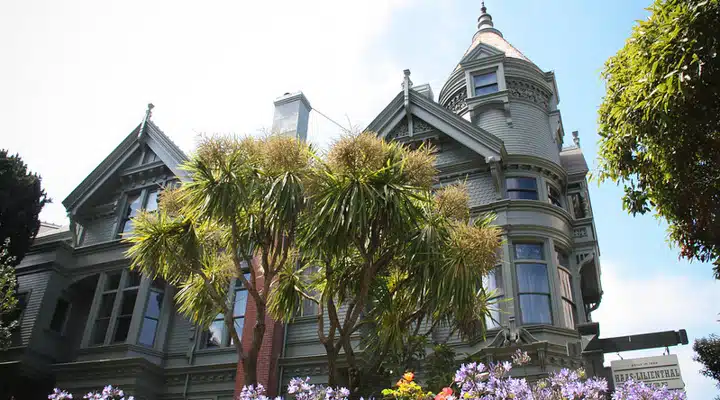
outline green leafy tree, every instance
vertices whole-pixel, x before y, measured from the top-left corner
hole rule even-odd
[[[669,239],[679,245],[681,257],[714,263],[715,278],[720,278],[720,110],[720,0],[657,0],[649,9],[651,14],[647,20],[638,21],[624,47],[607,61],[604,72],[607,92],[599,111],[599,181],[610,180],[624,185],[623,207],[634,215],[653,210],[669,223]]]
[[[482,287],[482,277],[495,266],[501,233],[484,218],[470,224],[467,192],[460,186],[452,186],[433,195],[432,189],[436,172],[432,152],[426,148],[413,150],[396,143],[388,143],[368,132],[343,137],[332,146],[325,161],[316,164],[308,193],[308,208],[299,232],[299,246],[305,267],[316,271],[308,275],[288,266],[278,281],[278,289],[271,295],[270,310],[274,317],[288,321],[297,313],[303,298],[318,304],[317,330],[320,341],[325,347],[330,372],[329,383],[335,386],[343,377],[342,369],[347,365],[350,388],[357,393],[365,378],[380,370],[389,356],[406,354],[406,360],[416,358],[419,333],[443,323],[455,325],[460,333],[471,335],[484,331],[484,316],[488,314],[487,302]],[[373,339],[363,343],[363,355],[356,354],[355,339],[358,335]]]
[[[41,178],[37,175],[29,172],[27,166],[18,155],[8,155],[7,150],[0,150],[0,349],[6,349],[11,343],[12,332],[18,325],[17,298],[17,282],[14,269],[20,262],[30,247],[40,227],[39,214],[45,204],[50,202],[41,186]]]
[[[305,206],[304,178],[309,172],[313,157],[310,147],[293,138],[284,136],[269,136],[263,139],[223,137],[210,138],[202,141],[193,157],[184,166],[192,178],[177,189],[162,192],[158,212],[142,212],[134,219],[134,231],[127,241],[133,245],[128,252],[132,262],[131,266],[153,277],[159,276],[179,288],[176,298],[178,310],[199,326],[207,328],[218,314],[223,314],[226,327],[244,370],[244,383],[248,385],[257,383],[257,359],[265,335],[268,298],[285,266],[294,266],[296,261],[294,245],[299,218]],[[232,279],[239,279],[247,290],[257,318],[250,337],[240,337],[234,325],[233,314],[234,305],[229,300],[228,292]],[[249,339],[250,346],[241,345]]]
[[[702,364],[703,366],[701,373],[706,376],[715,380],[718,387],[720,388],[720,337],[716,335],[711,335],[708,337],[695,340],[693,348],[696,354],[694,360]]]
[[[0,243],[4,243],[9,238],[9,246],[7,250],[7,257],[13,257],[15,266],[20,262],[30,247],[40,227],[39,215],[44,205],[50,202],[41,186],[41,177],[28,171],[27,166],[18,155],[8,155],[7,150],[0,150]]]
[[[17,328],[18,323],[17,316],[17,299],[15,294],[17,283],[13,263],[13,257],[9,256],[8,248],[9,240],[6,240],[0,247],[0,350],[5,350],[11,345],[12,334],[13,330]]]

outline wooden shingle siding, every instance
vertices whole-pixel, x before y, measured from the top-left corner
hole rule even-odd
[[[84,246],[108,241],[114,239],[115,226],[117,219],[115,216],[104,217],[106,218],[95,219],[84,224],[84,232],[82,244]]]

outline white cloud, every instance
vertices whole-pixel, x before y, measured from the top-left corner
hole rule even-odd
[[[602,278],[604,294],[600,308],[593,315],[594,320],[600,323],[601,337],[608,337],[671,330],[687,329],[690,345],[670,347],[671,353],[678,356],[689,399],[709,399],[720,392],[715,386],[713,381],[699,374],[700,364],[692,361],[693,355],[692,344],[694,339],[720,332],[720,325],[716,322],[720,308],[720,282],[710,279],[696,279],[686,276],[662,274],[637,278],[629,278],[623,272],[633,267],[620,263],[604,260]],[[622,353],[624,359],[664,354],[664,348]],[[606,354],[606,366],[612,360],[620,359],[617,354]]]
[[[271,124],[273,99],[289,91],[303,90],[314,107],[346,124],[346,113],[354,124],[366,124],[399,91],[403,68],[375,55],[395,12],[413,0],[367,0],[362,2],[329,0],[248,2],[244,1],[152,1],[140,0],[106,1],[81,0],[69,1],[31,0],[0,3],[0,49],[6,62],[0,64],[0,120],[3,126],[2,146],[20,153],[33,170],[42,174],[45,186],[55,202],[44,211],[43,218],[62,222],[65,212],[60,202],[140,121],[147,101],[155,103],[154,120],[184,150],[192,149],[197,132],[253,132]],[[323,143],[338,131],[311,125],[312,141]]]

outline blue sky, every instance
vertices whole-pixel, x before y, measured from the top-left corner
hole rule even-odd
[[[0,1],[0,48],[6,61],[0,65],[0,120],[3,124],[2,145],[20,153],[32,169],[42,174],[46,188],[56,201],[43,212],[43,219],[65,224],[61,201],[141,120],[147,101],[155,102],[154,121],[186,151],[192,150],[198,132],[255,132],[272,124],[272,100],[287,91],[304,90],[313,106],[339,122],[365,126],[400,89],[403,69],[410,67],[415,84],[430,83],[436,94],[470,43],[480,8],[478,0],[368,0],[361,2],[331,0],[256,2],[204,1],[73,1],[27,0],[22,2]],[[649,215],[633,218],[621,210],[621,189],[611,184],[590,187],[602,254],[604,300],[595,317],[604,336],[686,328],[691,338],[720,332],[720,285],[712,279],[710,266],[677,260],[677,252],[666,244],[665,226]],[[579,131],[583,150],[591,165],[596,156],[596,113],[604,91],[599,77],[604,61],[623,45],[635,20],[645,18],[649,1],[631,0],[582,1],[558,0],[488,0],[487,7],[505,38],[543,69],[556,72],[561,102],[560,107],[566,132]],[[710,381],[698,375],[689,345],[670,350],[679,355],[690,399],[706,399],[719,392]],[[339,135],[332,125],[316,116],[311,119],[310,139],[323,146]],[[661,349],[641,353],[659,356]]]

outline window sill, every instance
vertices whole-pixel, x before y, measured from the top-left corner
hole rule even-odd
[[[204,348],[196,350],[195,353],[197,355],[210,354],[236,352],[234,345],[229,346],[212,348]]]

